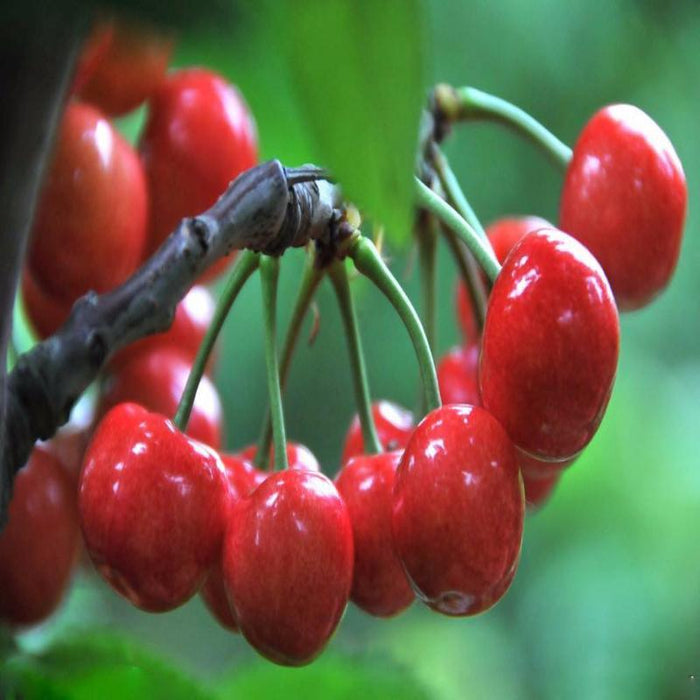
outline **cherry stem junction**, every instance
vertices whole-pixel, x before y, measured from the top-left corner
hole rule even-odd
[[[264,335],[265,357],[274,448],[274,466],[276,470],[285,470],[288,466],[285,427],[281,392],[279,362],[277,352],[276,327],[277,288],[279,273],[279,259],[271,256],[263,256],[260,261],[260,266],[264,327]]]
[[[281,352],[280,365],[280,379],[281,391],[285,387],[292,359],[306,314],[324,274],[317,266],[315,253],[311,253],[307,256],[300,286]],[[272,426],[269,408],[264,419],[255,459],[256,466],[261,469],[266,469],[268,462],[270,445],[272,438]]]
[[[224,290],[217,303],[213,319],[201,344],[191,370],[173,421],[174,425],[181,431],[185,431],[195,399],[197,390],[212,350],[225,320],[234,302],[245,283],[258,266],[259,262],[259,255],[250,251],[244,251],[239,254]]]
[[[451,206],[416,177],[415,181],[417,205],[431,212],[457,235],[466,245],[478,263],[491,281],[495,281],[501,267],[496,258],[490,245],[486,245],[474,228]]]
[[[404,291],[384,262],[375,246],[368,237],[359,236],[349,247],[348,252],[359,272],[369,278],[389,300],[404,324],[412,341],[418,362],[422,380],[424,396],[424,404],[429,412],[441,406],[441,401],[434,362],[426,335],[417,313]]]
[[[356,403],[362,432],[365,454],[377,454],[382,452],[382,447],[377,434],[372,414],[366,367],[357,318],[351,292],[345,262],[335,261],[330,268],[330,278],[334,287],[345,330],[347,342]]]

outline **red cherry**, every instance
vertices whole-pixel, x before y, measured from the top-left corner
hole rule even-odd
[[[72,304],[63,300],[48,292],[37,282],[29,269],[25,267],[22,272],[21,287],[22,299],[25,311],[32,327],[40,339],[53,335],[69,316]]]
[[[503,263],[511,249],[523,236],[531,231],[543,228],[552,228],[551,224],[540,217],[530,215],[518,217],[507,217],[496,220],[485,229],[489,241],[499,262]],[[463,282],[459,280],[457,285],[456,298],[457,314],[464,337],[468,344],[473,344],[479,338],[479,334],[471,300]],[[472,401],[465,401],[466,404]]]
[[[446,404],[460,404],[481,405],[478,382],[478,372],[479,348],[478,344],[473,344],[466,347],[454,347],[439,362],[437,368],[437,375],[442,401]]]
[[[587,249],[568,235],[554,229],[544,229],[527,235],[511,250],[494,285],[490,296],[482,342],[480,382],[483,405],[501,422],[517,447],[542,460],[563,461],[574,456],[588,444],[597,429],[609,400],[616,371],[619,346],[619,320],[613,296],[602,269]]]
[[[343,467],[335,479],[336,486],[348,509],[352,526],[355,556],[351,599],[356,605],[372,615],[387,617],[397,614],[412,603],[414,595],[398,558],[394,552],[391,527],[392,492],[396,471],[402,452],[394,451],[370,456],[360,455],[350,459]]]
[[[176,308],[175,315],[171,327],[165,332],[156,334],[145,338],[125,348],[110,360],[110,368],[118,368],[123,366],[138,354],[152,352],[158,348],[165,347],[176,348],[184,358],[193,363],[200,346],[213,319],[215,311],[215,303],[211,293],[204,287],[199,285],[191,288]],[[210,355],[207,370],[212,370],[213,358]]]
[[[70,92],[75,95],[82,89],[95,72],[99,64],[103,60],[109,49],[114,35],[114,23],[101,21],[95,24],[83,46],[77,61],[73,81]]]
[[[553,491],[559,482],[561,475],[557,473],[548,477],[542,478],[537,478],[531,477],[523,473],[523,480],[526,504],[528,512],[534,512],[545,504],[550,497]]]
[[[140,27],[122,23],[115,23],[111,28],[111,34],[108,40],[104,39],[105,45],[99,47],[100,54],[93,59],[82,85],[77,88],[78,95],[86,101],[96,106],[110,116],[119,116],[131,111],[151,96],[163,81],[173,49],[173,41]]]
[[[192,366],[175,348],[161,347],[147,353],[137,355],[123,365],[105,381],[97,415],[102,416],[111,408],[123,402],[134,402],[166,417],[172,417],[175,413]],[[222,442],[223,424],[222,406],[216,388],[205,374],[201,379],[186,432],[190,437],[220,450]]]
[[[429,413],[417,427],[408,444],[397,470],[393,498],[392,527],[395,549],[418,596],[434,609],[447,615],[472,615],[487,609],[496,603],[504,593],[513,578],[520,553],[524,514],[523,488],[512,443],[498,421],[484,409],[462,405],[447,405]]]
[[[228,487],[220,460],[214,451],[180,433],[169,420],[134,404],[120,404],[107,414],[98,427],[86,454],[79,487],[79,507],[83,534],[87,549],[97,569],[114,588],[138,607],[151,612],[170,610],[184,603],[199,589],[220,552],[228,504]]]
[[[352,528],[346,506],[331,481],[321,473],[293,469],[273,474],[249,496],[236,503],[225,537],[222,568],[227,591],[243,634],[256,650],[273,661],[287,665],[307,664],[320,653],[338,624],[347,603],[352,581],[353,553]]]
[[[385,400],[372,403],[372,414],[380,444],[386,451],[391,451],[405,447],[413,431],[414,425],[414,418],[411,412],[392,402]],[[359,419],[357,414],[353,419],[347,433],[341,459],[341,465],[347,464],[349,458],[364,454],[364,443]]]
[[[682,165],[669,139],[652,119],[636,107],[621,104],[604,107],[592,117],[579,136],[567,171],[562,193],[560,216],[560,227],[583,243],[599,261],[607,276],[621,310],[633,310],[646,305],[668,285],[678,260],[687,204],[687,187]]]
[[[309,448],[299,443],[287,441],[287,460],[289,469],[300,469],[312,471],[321,471],[319,462]],[[254,444],[245,448],[239,453],[239,457],[252,463],[256,458],[258,446]],[[269,460],[270,464],[274,464],[274,447],[271,447]],[[265,477],[269,475],[256,469],[256,480],[261,473]]]
[[[124,281],[138,266],[145,246],[147,211],[146,184],[141,164],[134,150],[98,111],[85,104],[69,103],[60,126],[55,149],[40,198],[28,253],[29,264],[33,276],[42,289],[69,304],[89,290],[104,292]]]
[[[9,508],[7,524],[0,534],[0,620],[12,625],[31,625],[42,621],[56,609],[63,597],[78,553],[79,533],[75,507],[75,491],[57,459],[42,448],[36,447],[31,453],[28,463],[18,472],[14,486],[14,493]]]
[[[190,69],[171,74],[155,93],[149,104],[149,114],[140,147],[149,183],[151,199],[150,241],[149,251],[155,250],[184,217],[197,215],[211,206],[236,176],[257,163],[257,139],[254,121],[243,99],[236,89],[215,73],[202,69]],[[230,256],[220,261],[207,271],[207,280],[221,272],[232,261]]]
[[[518,463],[524,478],[528,477],[535,480],[543,480],[558,476],[567,468],[576,461],[577,457],[573,457],[564,461],[556,462],[546,461],[538,459],[516,448],[516,454]]]

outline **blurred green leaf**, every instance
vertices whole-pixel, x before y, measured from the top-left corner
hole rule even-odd
[[[409,240],[412,220],[412,182],[420,109],[424,99],[423,7],[420,0],[332,0],[322,3],[306,0],[287,4],[280,30],[287,49],[290,75],[300,101],[300,107],[311,130],[311,141],[315,144],[317,161],[331,168],[348,197],[386,226],[388,238],[396,243]]]
[[[0,670],[0,697],[20,697],[24,700],[54,699],[89,700],[96,698],[103,700],[140,699],[193,700],[211,698],[210,694],[194,680],[127,638],[107,633],[93,633],[75,634],[60,640],[38,655],[19,653],[9,658]]]
[[[422,686],[403,668],[391,663],[373,661],[368,663],[367,659],[347,657],[331,657],[327,656],[302,669],[294,668],[280,668],[268,663],[256,664],[232,675],[219,685],[220,698],[284,698],[288,700],[306,700],[310,698],[321,698],[335,700],[355,700],[359,698],[383,698],[396,697],[405,700],[421,700],[428,697]]]

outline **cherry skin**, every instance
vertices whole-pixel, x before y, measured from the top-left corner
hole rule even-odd
[[[480,363],[480,385],[483,404],[502,424],[517,447],[534,457],[547,461],[564,461],[577,455],[593,437],[601,421],[611,393],[616,371],[619,346],[619,318],[610,287],[599,264],[586,248],[569,236],[555,229],[543,229],[526,235],[511,251],[492,289],[487,310]]]
[[[447,405],[431,412],[418,425],[409,442],[397,469],[393,495],[392,529],[395,549],[418,597],[436,611],[453,616],[471,615],[484,611],[496,603],[505,592],[515,573],[520,553],[524,515],[523,487],[513,445],[498,421],[484,409],[463,405]]]
[[[229,494],[229,514],[227,522],[234,504],[239,498],[248,495],[267,478],[268,474],[256,469],[251,462],[237,455],[221,455],[226,477],[230,487]],[[217,562],[210,573],[200,592],[202,598],[206,606],[218,622],[225,628],[234,632],[239,632],[238,625],[228,600],[223,580],[220,562]]]
[[[229,500],[228,485],[221,462],[214,451],[180,433],[170,421],[135,404],[120,404],[107,414],[98,427],[87,451],[80,479],[78,498],[82,530],[87,550],[97,569],[116,590],[139,608],[153,612],[166,611],[179,606],[197,592],[220,553]]]
[[[75,94],[79,92],[93,75],[109,49],[114,36],[114,23],[101,21],[94,25],[88,37],[83,45],[77,61],[70,93]]]
[[[637,309],[649,303],[668,285],[679,255],[687,204],[687,187],[682,165],[669,139],[652,119],[636,107],[619,104],[604,107],[589,120],[576,143],[563,186],[560,211],[560,227],[583,243],[599,261],[608,278],[620,309],[626,311]]]
[[[395,403],[385,400],[372,403],[372,414],[379,442],[385,450],[391,451],[405,447],[414,429],[414,418],[411,412]],[[350,458],[364,454],[364,443],[359,419],[357,414],[353,419],[347,433],[341,459],[341,465],[346,464]]]
[[[187,381],[191,367],[187,359],[174,348],[162,347],[149,352],[136,355],[106,379],[97,413],[101,417],[111,408],[123,402],[135,402],[166,417],[172,417],[175,413]],[[216,449],[220,449],[223,438],[223,417],[221,404],[216,387],[205,374],[200,382],[186,432],[191,437]]]
[[[18,472],[14,486],[14,493],[9,505],[8,523],[0,533],[0,621],[16,626],[32,625],[42,621],[56,609],[64,596],[78,552],[79,544],[79,531],[75,507],[75,491],[57,459],[41,447],[35,447],[26,465]]]
[[[534,512],[543,506],[549,499],[560,480],[561,475],[557,473],[545,478],[537,478],[531,477],[523,473],[523,480],[525,495],[526,505],[528,513]]]
[[[352,525],[355,556],[351,599],[358,607],[375,616],[387,617],[395,615],[410,605],[415,597],[398,558],[394,552],[391,528],[392,494],[396,469],[401,458],[402,450],[369,456],[360,455],[350,459],[343,467],[335,479],[336,486],[348,509]]]
[[[551,228],[552,224],[537,216],[528,215],[517,217],[504,217],[493,222],[486,229],[486,234],[498,261],[502,264],[510,250],[523,236],[531,231],[541,228]],[[459,280],[457,285],[456,296],[456,305],[458,318],[462,332],[467,344],[472,344],[478,340],[479,334],[471,300],[463,282]]]
[[[112,116],[120,116],[134,109],[151,96],[163,81],[173,49],[173,41],[145,29],[118,21],[111,26],[111,34],[103,47],[99,46],[99,55],[93,58],[88,71],[77,91],[82,99],[96,106],[106,114]]]
[[[439,362],[436,369],[440,392],[443,403],[448,404],[460,404],[481,405],[481,400],[479,392],[478,377],[479,344],[472,344],[466,347],[456,347],[451,349]]]
[[[287,441],[287,464],[289,469],[302,469],[312,471],[321,471],[319,462],[310,449],[299,443]],[[243,459],[253,463],[256,457],[258,446],[254,444],[243,449],[238,456]],[[270,452],[269,463],[274,465],[274,447],[270,447]],[[269,475],[256,469],[256,480],[259,474]]]
[[[292,469],[273,474],[249,496],[236,503],[225,537],[222,566],[226,588],[242,633],[256,650],[274,662],[287,665],[302,665],[310,662],[321,652],[337,626],[347,603],[352,581],[353,553],[352,527],[346,506],[331,481],[319,472]]]
[[[149,251],[154,251],[174,229],[182,218],[202,213],[212,205],[236,176],[257,163],[257,137],[254,121],[243,99],[236,89],[217,74],[203,69],[189,69],[170,74],[150,101],[148,118],[140,144],[140,149],[148,178],[151,200],[150,238]],[[223,271],[232,258],[224,258],[207,271],[204,278],[208,279]]]
[[[146,183],[143,170],[137,154],[100,112],[88,105],[72,102],[67,106],[60,126],[54,151],[39,202],[28,253],[29,268],[36,281],[42,289],[69,304],[90,290],[104,292],[113,288],[132,274],[140,262],[146,240],[147,208]]]
[[[22,273],[21,284],[22,302],[29,321],[38,338],[43,339],[55,333],[68,317],[73,305],[47,291],[35,280],[31,270],[25,267]]]
[[[151,352],[161,347],[176,348],[184,358],[193,364],[200,346],[213,319],[215,311],[215,303],[211,294],[204,286],[196,285],[190,289],[181,302],[177,305],[172,325],[167,331],[149,336],[126,347],[111,358],[109,364],[111,368],[118,368],[123,366],[139,354]],[[213,367],[213,352],[207,365],[208,373]]]

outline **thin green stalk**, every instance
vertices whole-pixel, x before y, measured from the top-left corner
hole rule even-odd
[[[270,410],[271,414],[274,450],[274,464],[276,470],[284,470],[288,468],[285,428],[281,393],[279,364],[277,352],[276,325],[277,286],[279,274],[279,258],[263,255],[260,263],[265,343],[265,354]]]
[[[259,265],[259,255],[250,251],[244,251],[239,254],[222,295],[218,301],[212,321],[200,346],[191,370],[173,421],[174,425],[182,431],[186,429],[201,378],[204,373],[209,356],[218,336],[222,326],[238,294],[247,280]]]
[[[382,452],[382,447],[377,434],[372,414],[371,402],[366,369],[360,334],[345,263],[340,261],[335,261],[330,268],[330,277],[333,284],[344,325],[347,342],[356,403],[361,426],[365,452],[367,454],[377,454]]]
[[[433,410],[441,406],[441,402],[434,362],[425,332],[418,316],[410,301],[400,285],[385,264],[375,246],[368,238],[360,236],[351,246],[348,251],[357,269],[374,283],[393,305],[409,333],[418,361],[423,385],[424,401],[427,410]]]
[[[483,241],[488,243],[488,237],[479,219],[467,199],[454,172],[451,167],[448,160],[441,150],[436,145],[431,154],[432,162],[441,185],[446,195],[447,200],[472,227],[477,233]]]
[[[295,305],[285,338],[280,359],[280,382],[282,391],[286,384],[293,355],[301,330],[303,321],[319,284],[325,273],[315,265],[315,255],[311,254],[307,258]],[[263,470],[267,467],[270,446],[272,438],[272,427],[270,411],[268,408],[262,427],[255,459],[256,465]]]
[[[470,224],[462,218],[456,210],[429,188],[416,178],[415,181],[417,205],[430,211],[441,221],[455,232],[466,245],[491,281],[495,281],[501,268],[491,248],[485,244]]]
[[[572,150],[539,122],[530,115],[520,108],[505,100],[471,87],[462,87],[455,90],[458,103],[458,116],[462,119],[487,119],[504,124],[540,148],[561,170],[566,171],[572,156]]]
[[[422,299],[422,319],[431,353],[435,354],[437,333],[436,282],[437,260],[437,238],[435,217],[424,212],[419,212],[419,220],[416,228],[419,248],[419,259]]]

